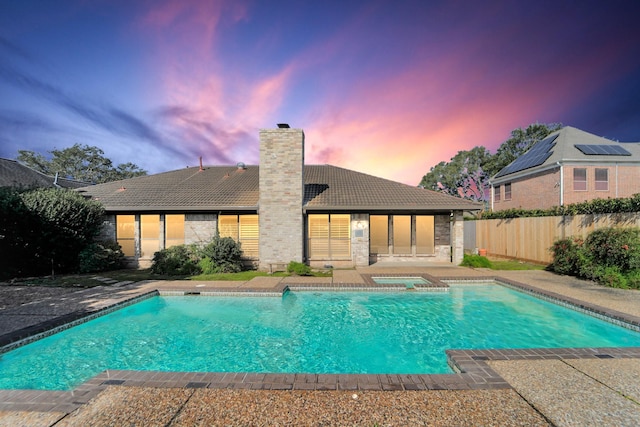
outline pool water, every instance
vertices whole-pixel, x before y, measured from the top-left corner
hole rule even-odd
[[[632,331],[499,285],[451,285],[449,292],[290,292],[281,297],[154,297],[0,355],[0,388],[69,390],[106,369],[180,371],[305,373],[449,373],[445,349],[525,348],[548,347],[620,347],[640,345],[640,333]]]
[[[413,289],[418,284],[428,284],[429,282],[425,279],[421,277],[373,277],[372,279],[375,283],[380,284],[397,284],[404,285],[408,289]]]

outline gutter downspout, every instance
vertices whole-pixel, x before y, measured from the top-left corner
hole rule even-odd
[[[490,209],[492,213],[494,210],[494,195],[495,197],[494,187],[491,181],[489,181],[490,191]]]
[[[615,168],[615,186],[616,188],[615,193],[615,197],[618,198],[618,164],[616,161]]]
[[[560,206],[564,205],[564,173],[563,166],[559,161],[555,163],[559,166],[560,174],[560,186],[559,184],[560,192],[559,202]]]

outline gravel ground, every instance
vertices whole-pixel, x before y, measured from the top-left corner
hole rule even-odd
[[[71,414],[55,426],[134,426],[271,426],[280,425],[313,426],[355,425],[370,426],[402,426],[413,425],[436,426],[549,426],[548,422],[512,390],[489,391],[485,390],[400,392],[359,392],[354,396],[354,392],[282,391],[211,389],[164,389],[121,387],[111,387],[104,391],[91,402]]]
[[[636,402],[640,405],[640,360],[634,359],[613,359],[604,361],[596,359],[579,359],[577,360],[565,360],[565,362],[580,371],[585,373],[600,382],[612,388],[626,397]]]
[[[558,427],[571,426],[625,426],[634,427],[640,425],[640,405],[626,397],[617,389],[615,384],[604,384],[593,378],[600,373],[616,371],[616,367],[611,360],[594,360],[581,365],[584,370],[577,369],[570,364],[578,361],[577,365],[587,361],[567,360],[492,361],[487,363],[513,386],[515,390],[535,408],[546,415],[551,422]],[[617,363],[618,367],[631,368],[637,372],[640,367],[640,360],[630,359],[621,363]],[[615,375],[624,376],[626,371],[622,370]],[[626,382],[634,379],[628,377]]]
[[[0,427],[46,427],[53,426],[59,420],[67,414],[59,412],[35,412],[13,411],[0,411]]]

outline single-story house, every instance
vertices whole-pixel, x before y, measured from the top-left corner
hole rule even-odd
[[[331,165],[304,165],[304,132],[281,124],[277,129],[260,130],[260,165],[208,166],[193,167],[86,187],[79,190],[87,197],[100,201],[107,210],[102,237],[117,240],[134,265],[148,265],[155,252],[176,244],[205,243],[218,233],[221,237],[229,236],[240,242],[245,256],[262,270],[281,269],[291,261],[304,262],[312,266],[363,266],[382,261],[401,263],[407,261],[459,263],[463,256],[463,212],[481,210],[481,204]]]
[[[23,189],[46,188],[64,188],[73,189],[83,187],[89,183],[77,181],[56,176],[49,176],[33,169],[20,163],[15,160],[0,158],[0,188],[5,187]]]
[[[614,198],[629,197],[640,192],[640,143],[621,143],[597,136],[572,127],[566,126],[533,145],[530,149],[500,171],[491,180],[491,209],[497,211],[515,208],[530,209],[544,209],[601,198]]]

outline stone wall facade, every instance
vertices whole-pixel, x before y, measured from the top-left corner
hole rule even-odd
[[[185,244],[190,244],[194,243],[199,244],[205,244],[211,241],[215,236],[217,232],[217,214],[208,213],[206,214],[201,214],[187,213],[185,216],[184,232]]]
[[[369,214],[352,214],[351,219],[351,244],[352,266],[369,266]]]
[[[463,261],[464,251],[464,224],[463,211],[453,211],[453,221],[451,229],[451,245],[452,251],[451,262],[455,265],[459,265]]]
[[[302,209],[304,192],[303,172],[304,168],[304,134],[301,129],[279,128],[277,129],[264,129],[260,131],[259,212],[259,266],[261,270],[271,271],[274,265],[283,266],[291,261],[304,262],[304,221]]]

